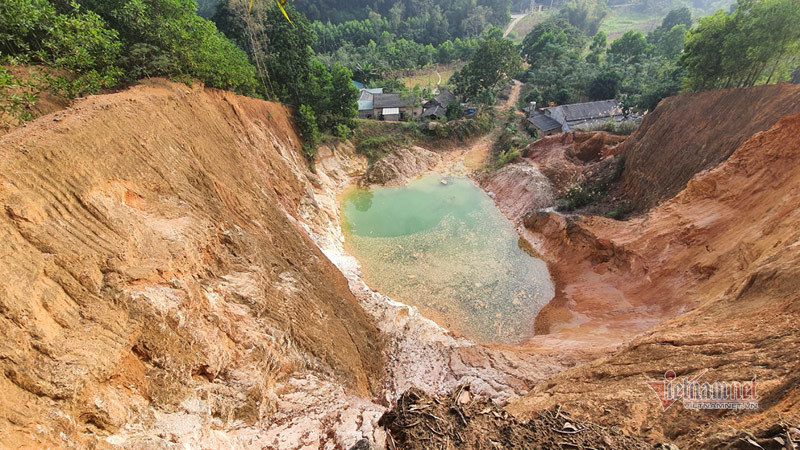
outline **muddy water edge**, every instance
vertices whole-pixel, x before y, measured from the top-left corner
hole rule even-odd
[[[432,394],[444,394],[464,383],[470,384],[475,392],[504,404],[526,394],[535,384],[577,362],[576,357],[553,352],[539,352],[516,345],[494,344],[483,345],[449,331],[423,315],[417,308],[401,303],[366,284],[359,262],[345,249],[340,206],[343,192],[359,182],[366,168],[366,161],[354,152],[350,144],[342,144],[334,148],[321,151],[317,172],[318,180],[314,183],[314,200],[302,208],[301,224],[329,259],[341,270],[362,307],[373,319],[385,338],[386,358],[383,388],[379,401],[389,405],[404,391],[416,387]],[[488,152],[489,138],[482,138],[467,148],[444,154],[441,163],[430,170],[450,176],[465,176],[482,166]]]

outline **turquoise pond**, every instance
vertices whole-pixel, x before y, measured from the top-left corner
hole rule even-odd
[[[479,342],[516,343],[533,336],[533,323],[537,313],[553,296],[554,291],[545,263],[531,255],[511,224],[496,207],[491,199],[467,177],[444,177],[439,174],[428,174],[399,187],[354,188],[345,192],[342,199],[343,225],[347,248],[360,262],[365,280],[371,287],[401,302],[415,306],[425,315],[445,327]]]

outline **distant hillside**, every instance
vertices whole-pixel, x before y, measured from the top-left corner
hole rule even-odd
[[[380,0],[305,0],[294,4],[298,10],[302,11],[312,20],[338,22],[368,18],[371,11],[375,12],[394,21],[400,21],[405,19],[414,18],[425,21],[432,16],[439,16],[449,24],[451,29],[461,27],[471,21],[478,21],[485,20],[492,25],[501,25],[507,22],[511,0],[442,0],[435,2],[424,0],[404,0],[400,1]]]

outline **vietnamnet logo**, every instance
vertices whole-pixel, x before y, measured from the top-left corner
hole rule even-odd
[[[699,380],[709,371],[706,369],[691,378],[687,377],[678,378],[675,372],[670,370],[665,373],[663,380],[653,381],[646,381],[647,385],[653,390],[660,401],[664,412],[679,400],[686,409],[758,409],[757,378],[744,382],[717,381],[712,383]]]

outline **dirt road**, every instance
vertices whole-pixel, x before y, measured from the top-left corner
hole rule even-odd
[[[508,26],[504,32],[503,37],[507,37],[519,21],[527,15],[524,14],[512,14],[511,16],[513,20],[512,21]]]

